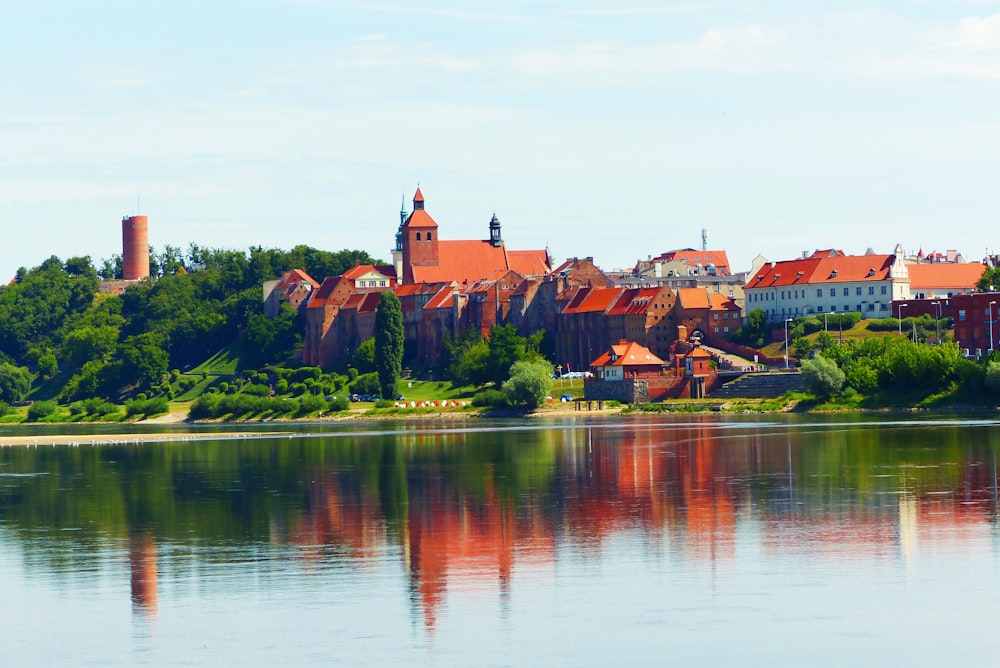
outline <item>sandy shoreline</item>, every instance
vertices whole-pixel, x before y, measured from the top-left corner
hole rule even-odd
[[[179,432],[112,434],[41,434],[18,436],[0,435],[0,447],[11,446],[58,445],[96,445],[135,444],[147,442],[183,442],[203,440],[242,439],[287,436],[293,433],[272,431],[263,432],[241,431],[232,432]]]

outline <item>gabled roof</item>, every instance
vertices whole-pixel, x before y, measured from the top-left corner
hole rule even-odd
[[[709,296],[711,303],[711,310],[733,310],[737,311],[741,309],[734,299],[720,293],[710,293]]]
[[[872,255],[854,256],[838,255],[839,251],[817,251],[811,257],[765,264],[746,285],[745,289],[780,287],[866,281],[884,281],[891,279],[890,272],[895,261],[896,255]],[[818,256],[822,253],[831,254]]]
[[[709,309],[711,304],[708,292],[704,287],[700,288],[678,288],[677,292],[679,303],[683,309]]]
[[[471,285],[499,271],[514,270],[523,276],[530,275],[543,275],[549,271],[544,250],[530,251],[506,251],[504,246],[494,247],[489,241],[471,240],[442,240],[438,242],[439,256],[439,264],[435,266],[412,266],[413,281],[417,283],[424,282],[443,282],[454,281],[461,285]]]
[[[320,287],[313,291],[307,303],[307,308],[316,308],[323,307],[327,302],[329,298],[341,281],[341,277],[326,277]]]
[[[650,305],[660,290],[654,286],[649,288],[631,288],[624,291],[607,312],[608,316],[617,315],[627,315],[644,314],[648,312]]]
[[[974,288],[986,269],[985,265],[978,263],[921,263],[907,265],[907,269],[910,279],[910,290],[927,290],[937,288],[959,290],[970,290]]]
[[[622,292],[620,288],[597,288],[582,288],[563,310],[563,315],[569,315],[590,312],[605,312]]]
[[[304,282],[311,285],[313,287],[319,287],[320,284],[310,276],[302,269],[292,269],[284,274],[279,285],[282,290],[286,290],[290,285]]]
[[[456,289],[455,284],[449,284],[441,287],[438,291],[427,303],[424,307],[424,310],[437,309],[449,309],[453,307],[454,303],[454,296]]]
[[[403,225],[403,228],[436,229],[438,225],[430,215],[423,209],[416,209],[407,218]]]
[[[394,269],[391,276],[382,271],[381,268],[370,265],[357,264],[343,274],[344,277],[350,279],[355,279],[373,272],[378,273],[387,277],[394,277],[395,272]]]
[[[605,352],[591,363],[591,367],[612,366],[619,366],[623,367],[656,365],[665,366],[664,362],[647,348],[633,341],[624,341],[612,345],[610,350]]]

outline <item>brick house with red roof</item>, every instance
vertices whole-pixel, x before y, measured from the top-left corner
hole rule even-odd
[[[685,327],[689,338],[699,339],[707,343],[717,339],[727,339],[730,334],[738,330],[742,325],[742,310],[734,299],[703,288],[681,288],[677,290],[677,306],[676,321]]]
[[[281,279],[264,282],[263,287],[263,311],[270,318],[277,317],[282,302],[288,303],[297,310],[303,307],[313,290],[317,289],[320,285],[302,269],[293,269],[283,273]]]
[[[677,336],[674,308],[676,304],[676,295],[668,286],[653,288],[613,288],[579,287],[569,289],[564,294],[569,300],[560,310],[555,329],[555,352],[558,363],[569,369],[583,370],[597,355],[598,351],[610,349],[611,341],[626,338],[648,347],[657,355],[668,357],[671,345]]]

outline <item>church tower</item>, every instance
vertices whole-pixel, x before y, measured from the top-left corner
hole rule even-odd
[[[405,196],[401,200],[400,219],[399,226],[395,235],[395,246],[391,253],[394,268],[395,268],[397,280],[402,281],[403,245],[403,227],[408,216],[405,205]]]
[[[424,209],[424,198],[418,186],[413,199],[413,211],[407,218],[402,226],[402,246],[403,282],[413,282],[410,268],[414,266],[437,266],[439,262],[438,237],[438,225]]]
[[[501,225],[499,220],[494,213],[489,223],[490,235],[490,242],[493,247],[499,247],[503,245],[503,241],[501,237]]]

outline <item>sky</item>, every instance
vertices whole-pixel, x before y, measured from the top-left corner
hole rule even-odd
[[[703,228],[710,248],[727,250],[734,270],[746,270],[756,255],[779,261],[819,248],[838,248],[850,253],[957,249],[972,261],[1000,248],[1000,3],[925,0],[806,3],[793,1],[509,0],[503,3],[474,1],[189,0],[0,0],[0,280],[47,258],[90,255],[96,262],[121,252],[121,217],[146,214],[153,247],[288,248],[301,243],[327,250],[360,249],[389,260],[402,199],[409,202],[418,183],[443,239],[487,238],[489,217],[497,213],[509,249],[549,248],[555,259],[592,256],[605,269],[633,266],[638,259],[676,248],[700,247]]]

